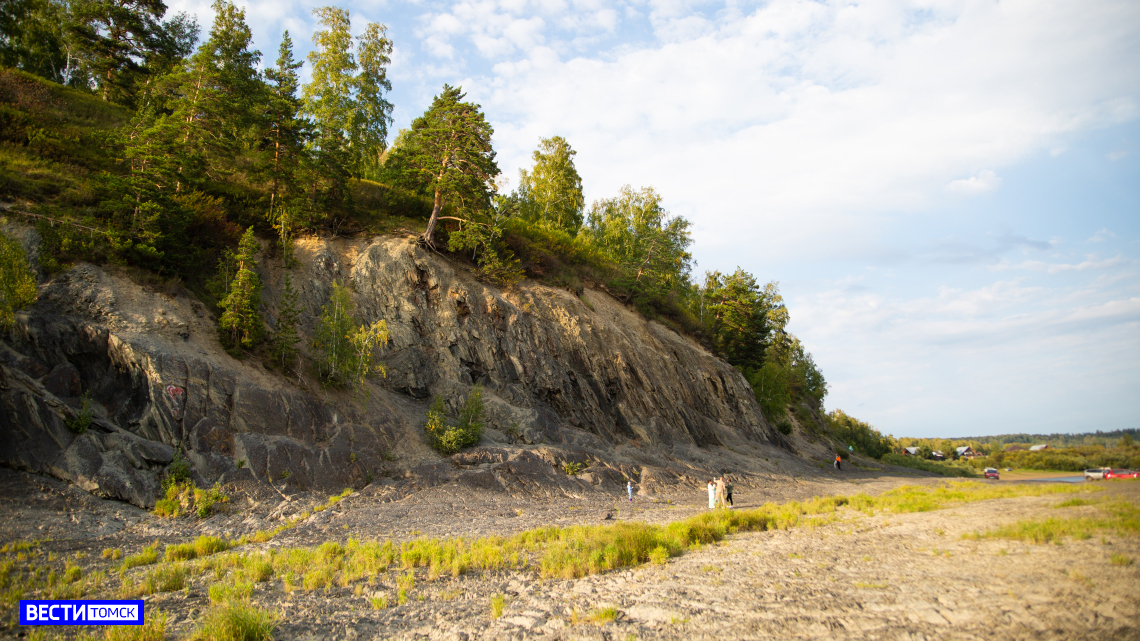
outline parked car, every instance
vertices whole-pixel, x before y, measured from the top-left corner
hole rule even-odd
[[[1106,469],[1104,476],[1105,479],[1135,479],[1140,477],[1140,472],[1132,470],[1122,469]]]
[[[1110,469],[1098,468],[1084,470],[1084,476],[1086,480],[1104,480],[1106,471],[1111,471]]]
[[[999,472],[996,468],[984,468],[984,478],[989,479],[1000,479]]]

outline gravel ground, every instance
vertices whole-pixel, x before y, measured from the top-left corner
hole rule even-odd
[[[1025,519],[1100,514],[1097,504],[1056,508],[1066,495],[981,501],[932,512],[868,516],[843,510],[837,522],[788,530],[738,534],[666,562],[574,580],[540,580],[533,571],[475,573],[431,581],[420,575],[407,603],[374,611],[369,599],[380,595],[395,604],[397,571],[381,575],[378,581],[309,592],[285,592],[279,579],[257,585],[252,600],[284,614],[275,639],[760,639],[839,638],[878,639],[1140,639],[1140,565],[1120,565],[1123,558],[1140,560],[1140,537],[1108,535],[1044,545],[992,539],[962,539],[962,535]],[[370,486],[267,542],[240,547],[241,552],[311,545],[332,540],[509,534],[541,525],[592,524],[630,519],[662,524],[703,511],[700,492],[635,498],[634,504],[600,491],[580,499],[535,499],[443,486],[414,492],[396,482]],[[232,511],[203,521],[160,519],[125,504],[99,500],[58,480],[0,469],[0,542],[48,538],[39,547],[59,561],[80,554],[85,572],[113,566],[99,554],[106,548],[121,548],[128,555],[155,541],[168,544],[211,533],[233,536],[271,527],[326,498],[306,495],[284,496],[262,485],[231,489]],[[822,473],[818,478],[780,479],[739,490],[739,508],[829,494],[877,493],[907,483],[934,484],[941,479],[863,474],[853,480]],[[186,589],[147,597],[149,606],[168,613],[167,639],[189,636],[209,606],[207,595],[213,572],[194,578]],[[1099,483],[1110,494],[1140,504],[1140,482]],[[500,593],[506,598],[502,617],[491,618],[490,599]],[[589,618],[605,607],[617,610],[613,621],[600,623]],[[21,638],[26,628],[0,627],[0,638]],[[111,596],[118,579],[111,575],[104,596]]]

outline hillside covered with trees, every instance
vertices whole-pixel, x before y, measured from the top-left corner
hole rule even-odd
[[[581,293],[586,285],[603,289],[651,318],[693,336],[745,374],[769,419],[789,433],[788,409],[804,405],[820,410],[828,385],[801,341],[787,331],[789,315],[776,282],[765,283],[746,271],[693,273],[691,222],[666,210],[662,193],[651,187],[627,187],[587,206],[570,142],[556,135],[541,140],[514,191],[502,193],[491,124],[461,88],[444,85],[426,112],[393,137],[387,68],[393,45],[382,24],[353,25],[348,11],[333,6],[313,9],[319,23],[308,58],[297,60],[289,32],[282,33],[275,55],[263,55],[253,41],[244,10],[227,0],[214,1],[215,21],[204,31],[193,15],[169,15],[163,2],[104,2],[93,0],[15,0],[0,8],[0,189],[7,216],[36,226],[42,241],[40,267],[50,273],[76,261],[121,265],[139,275],[182,283],[218,314],[220,340],[233,354],[256,353],[284,361],[298,356],[290,316],[270,328],[258,315],[257,253],[290,261],[292,241],[299,234],[339,235],[413,230],[428,247],[470,264],[479,278],[508,288],[528,276]],[[30,301],[24,291],[5,298],[9,314]],[[27,283],[14,259],[8,281]],[[309,64],[311,81],[302,84],[300,70]]]

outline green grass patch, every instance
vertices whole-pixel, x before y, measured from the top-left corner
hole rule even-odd
[[[273,633],[280,621],[280,614],[242,602],[230,602],[225,605],[213,608],[206,616],[205,620],[191,638],[194,641],[272,641]]]
[[[927,460],[916,456],[904,456],[892,453],[882,455],[881,462],[887,464],[930,472],[945,476],[971,478],[977,477],[978,473],[966,463]]]
[[[153,544],[150,546],[146,547],[138,554],[128,556],[124,558],[121,569],[126,570],[156,563],[158,561],[157,544]]]
[[[506,600],[504,594],[494,594],[490,600],[490,611],[491,617],[497,619],[501,617],[505,608]]]
[[[1140,508],[1124,500],[1119,500],[1101,505],[1103,515],[1072,518],[1054,518],[1021,520],[1013,524],[998,527],[985,532],[967,534],[962,537],[976,540],[997,538],[1027,541],[1039,544],[1055,542],[1065,537],[1083,540],[1091,538],[1094,533],[1110,533],[1122,536],[1135,536],[1140,533]]]

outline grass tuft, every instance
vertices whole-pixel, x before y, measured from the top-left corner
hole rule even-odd
[[[191,638],[194,641],[272,641],[274,631],[280,621],[280,614],[238,601],[214,608],[208,613],[204,622]]]
[[[490,600],[490,611],[491,617],[497,619],[501,617],[505,608],[506,600],[504,594],[494,594]]]

